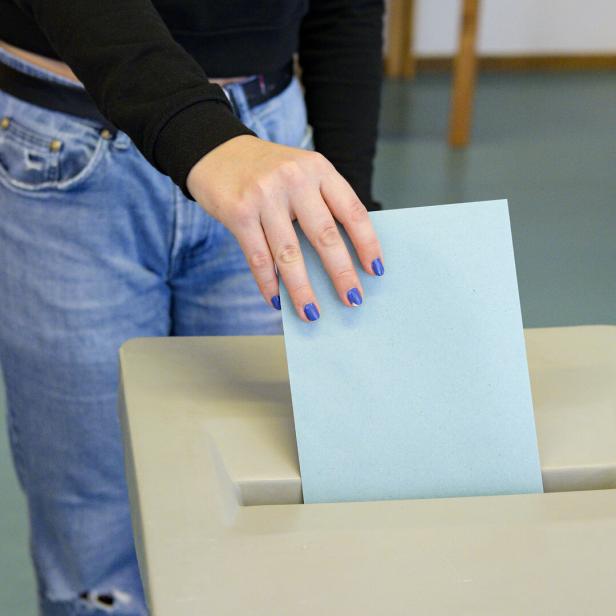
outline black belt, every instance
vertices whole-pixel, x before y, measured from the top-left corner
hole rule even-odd
[[[0,61],[0,89],[8,94],[25,101],[48,109],[65,113],[95,121],[108,130],[113,134],[117,133],[117,128],[101,114],[90,95],[83,89],[69,86],[59,83],[35,77],[17,70]],[[284,68],[271,72],[259,74],[247,81],[239,84],[243,91],[247,103],[250,108],[267,101],[282,92],[289,84],[293,76],[293,65],[290,61]]]
[[[293,77],[293,62],[289,60],[289,63],[282,68],[271,72],[258,74],[249,80],[240,84],[247,102],[249,108],[252,108],[267,101],[281,93],[290,83]]]

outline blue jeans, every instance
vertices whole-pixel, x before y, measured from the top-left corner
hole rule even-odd
[[[119,346],[128,339],[138,336],[272,334],[281,332],[279,313],[263,301],[234,237],[146,161],[126,134],[120,131],[113,139],[104,139],[96,122],[34,106],[0,91],[0,118],[8,118],[0,130],[0,356],[7,389],[9,436],[17,475],[27,497],[31,534],[31,551],[38,581],[41,611],[45,616],[89,614],[141,615],[147,614],[135,554],[123,467],[123,455],[116,403]],[[295,79],[279,96],[250,110],[239,85],[228,85],[239,118],[262,138],[298,147],[312,147],[301,88]],[[43,79],[66,81],[0,49],[0,61]],[[63,144],[58,151],[48,146],[55,138]]]

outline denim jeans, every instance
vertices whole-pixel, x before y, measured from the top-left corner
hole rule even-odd
[[[17,475],[28,501],[31,536],[31,552],[38,582],[41,611],[45,616],[90,614],[142,615],[147,613],[136,560],[123,467],[123,454],[116,405],[119,345],[137,336],[272,334],[280,333],[280,315],[262,299],[234,237],[146,161],[125,132],[105,140],[97,123],[29,104],[0,91],[0,118],[5,118],[0,134],[0,359],[7,387],[9,436]],[[237,83],[225,87],[241,120],[262,138],[297,147],[311,147],[311,135],[300,85],[295,79],[280,95],[250,110]],[[0,61],[40,78],[63,82],[67,81],[0,49]],[[54,139],[62,143],[60,149],[49,146]]]

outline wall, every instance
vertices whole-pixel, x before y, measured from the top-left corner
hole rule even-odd
[[[485,55],[616,54],[616,0],[482,0],[481,5],[481,17],[479,31],[479,52]],[[415,0],[415,53],[419,56],[447,56],[454,54],[462,0]]]

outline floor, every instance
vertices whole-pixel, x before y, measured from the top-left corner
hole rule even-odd
[[[465,151],[453,151],[445,145],[449,84],[443,75],[423,75],[413,84],[391,83],[385,88],[380,145],[376,173],[376,194],[388,208],[507,198],[509,202],[518,277],[525,327],[616,322],[616,73],[518,74],[493,73],[481,76],[477,97],[472,145]]]
[[[451,151],[445,144],[449,89],[449,76],[441,74],[423,74],[413,82],[388,82],[384,89],[381,137],[376,165],[376,196],[388,209],[499,198],[509,199],[523,318],[526,327],[594,323],[616,323],[616,73],[582,73],[552,74],[484,74],[479,81],[472,146],[463,151]],[[26,509],[11,466],[4,429],[0,436],[0,615],[31,616],[35,615],[34,582],[27,554]],[[0,416],[5,407],[0,397]]]

